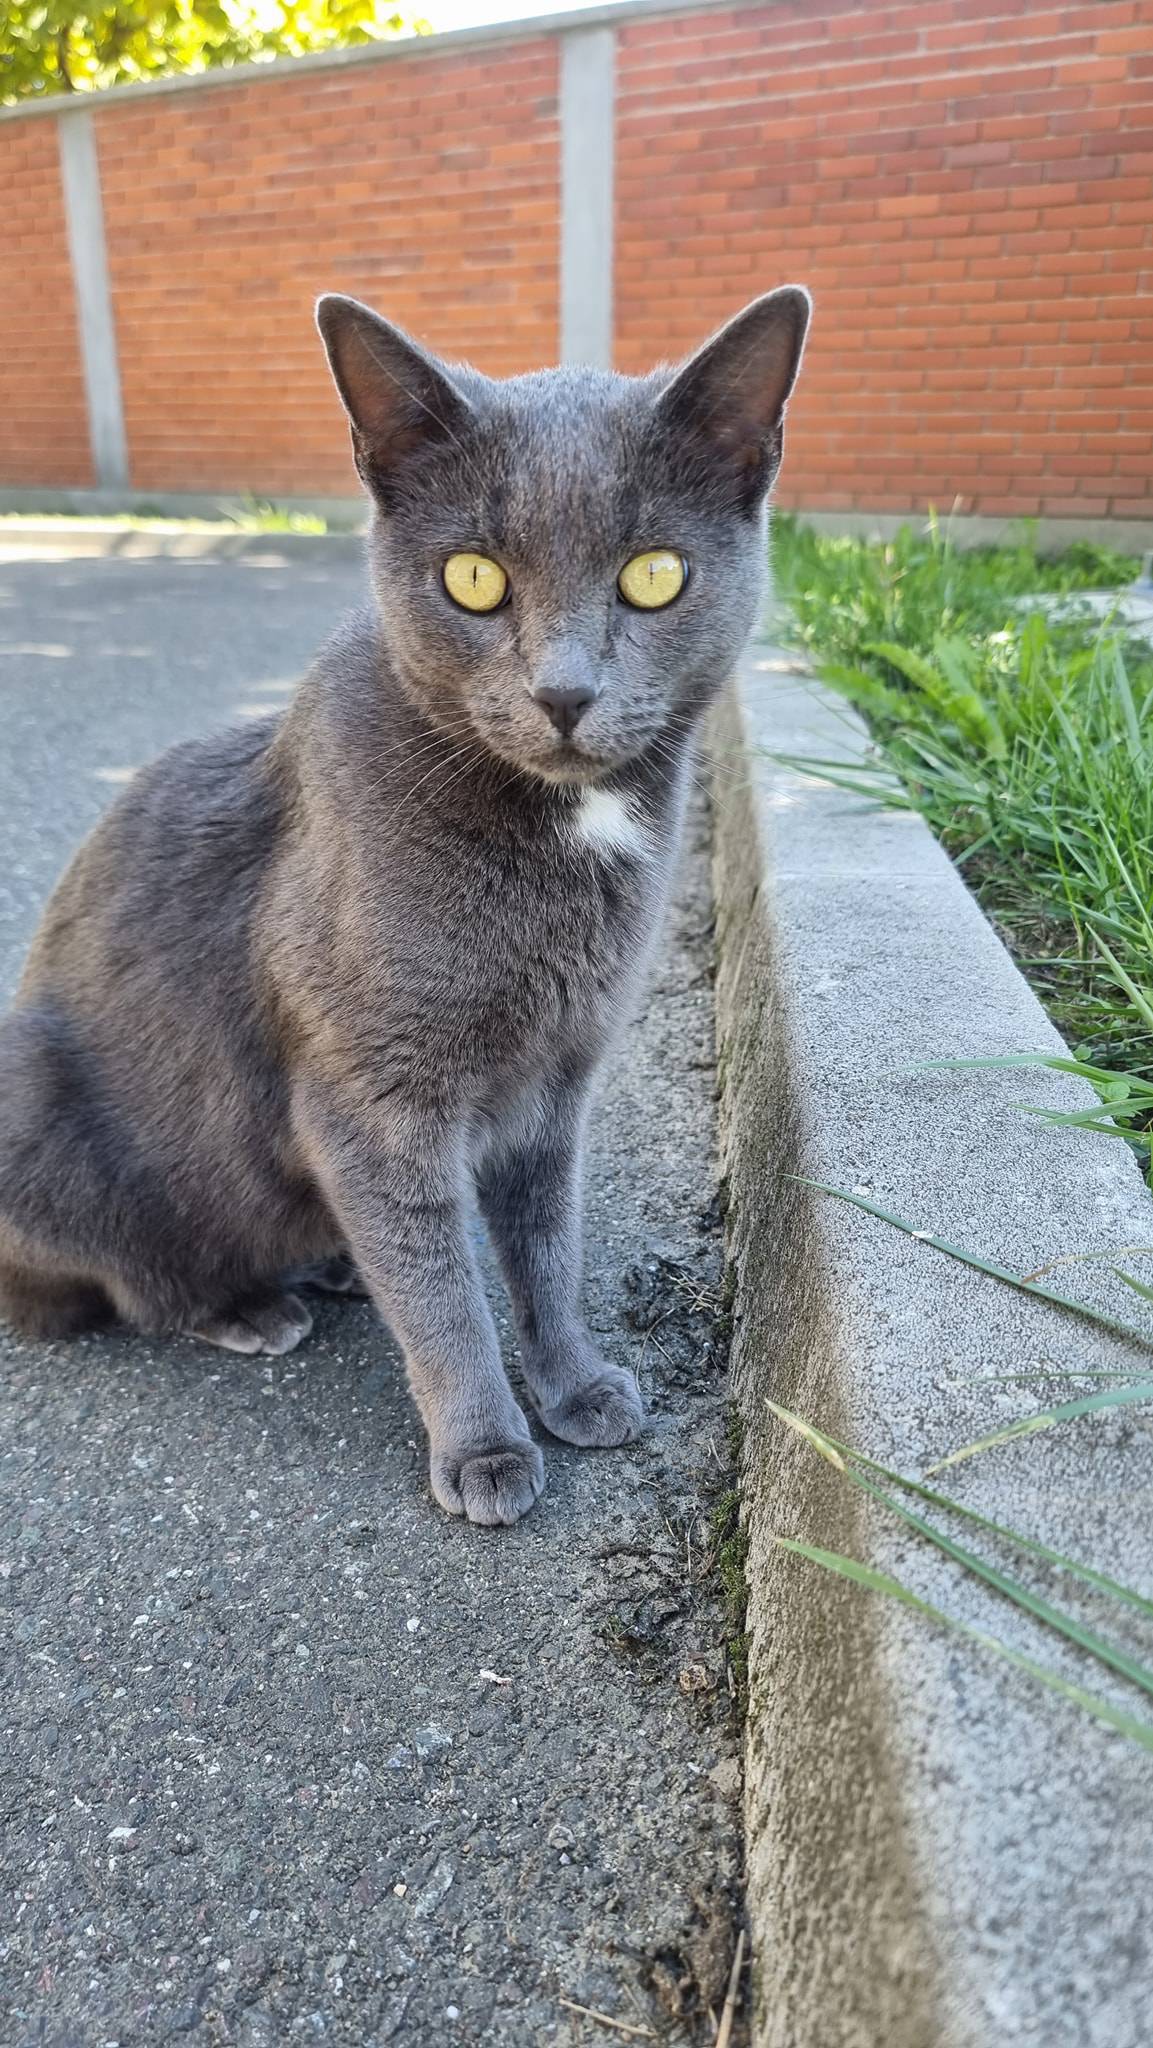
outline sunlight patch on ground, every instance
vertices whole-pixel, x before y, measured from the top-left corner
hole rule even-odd
[[[19,656],[35,656],[56,659],[70,658],[75,650],[67,645],[56,643],[10,643],[0,645],[0,654]]]

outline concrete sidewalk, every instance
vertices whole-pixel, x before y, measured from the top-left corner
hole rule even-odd
[[[713,1189],[711,940],[705,848],[691,852],[653,993],[614,1070],[597,1125],[590,1200],[588,1303],[610,1354],[639,1366],[654,1424],[639,1446],[602,1456],[546,1445],[547,1492],[516,1531],[482,1532],[444,1518],[426,1493],[424,1448],[389,1339],[366,1306],[325,1307],[313,1342],[285,1360],[254,1363],[189,1343],[98,1339],[43,1348],[0,1339],[0,1584],[6,1640],[0,1707],[0,1798],[8,1909],[0,1935],[6,2042],[283,2044],[620,2042],[562,2001],[596,2008],[668,2042],[714,2037],[701,2012],[722,1999],[739,1909],[738,1769],[708,1522],[710,1492],[724,1481],[726,1382],[713,1343],[720,1256]],[[359,570],[329,553],[294,550],[291,567],[248,558],[7,564],[0,569],[0,976],[9,993],[41,902],[71,849],[133,767],[171,740],[277,703],[359,586]]]

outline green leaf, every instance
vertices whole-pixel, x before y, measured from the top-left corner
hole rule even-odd
[[[862,1452],[831,1437],[792,1412],[768,1402],[774,1413],[831,1461],[839,1454],[844,1468],[861,1466],[943,1511],[967,1521],[1008,1544],[1074,1576],[1081,1581],[1153,1618],[1153,1601],[1136,1590],[1025,1534],[990,1518],[918,1480],[911,1479]]]
[[[1110,1388],[1077,1398],[1021,1418],[988,1435],[956,1449],[927,1469],[926,1477],[1023,1436],[1033,1435],[1063,1422],[1102,1410],[1153,1401],[1153,1378],[1130,1385]]]
[[[842,1472],[846,1470],[845,1458],[829,1438],[801,1417],[766,1398],[765,1404],[768,1409],[798,1434],[807,1440],[812,1447],[833,1466]]]
[[[936,1623],[962,1635],[1000,1657],[1079,1708],[1147,1750],[1153,1753],[1153,1726],[1114,1707],[1112,1703],[1090,1693],[993,1636],[950,1615],[920,1597],[896,1579],[847,1556],[784,1537],[776,1537],[779,1546],[861,1586],[893,1598]]]
[[[938,1059],[920,1063],[920,1070],[927,1071],[1009,1069],[1040,1066],[1102,1083],[1122,1081],[1128,1087],[1131,1077],[1117,1074],[1115,1070],[1094,1067],[1073,1057],[1036,1053],[1023,1053],[996,1056]]]
[[[283,54],[299,54],[378,39],[410,29],[427,33],[428,24],[378,12],[376,0],[281,0],[278,17],[247,0],[224,6],[217,0],[108,0],[108,4],[93,4],[93,0],[52,0],[52,5],[35,5],[5,40],[0,73],[0,101],[6,104],[70,90],[85,91],[177,72],[190,72]]]
[[[859,1208],[937,1250],[973,1268],[1053,1305],[1069,1311],[1143,1346],[1153,1349],[1153,1332],[1142,1330],[1046,1287],[1029,1281],[1000,1266],[916,1226],[864,1197],[805,1176],[789,1175],[790,1179]]]
[[[1149,1694],[1153,1694],[1153,1673],[1123,1650],[1085,1627],[1072,1616],[956,1541],[855,1472],[850,1475],[860,1488],[930,1541],[933,1545],[1017,1606]],[[1147,1392],[1153,1398],[1153,1385]]]
[[[1153,998],[1139,988],[1111,950],[1097,927],[1097,920],[1089,918],[1094,927],[1094,935],[1096,943],[1118,983],[1127,993],[1149,1027],[1153,1030]]]
[[[1153,1287],[1140,1281],[1120,1268],[1114,1266],[1109,1269],[1118,1280],[1122,1282],[1140,1297],[1145,1300],[1153,1303]]]

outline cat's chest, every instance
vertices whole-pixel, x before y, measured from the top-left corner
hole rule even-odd
[[[639,869],[642,877],[657,855],[655,823],[637,803],[618,792],[591,788],[584,791],[570,813],[564,817],[558,829],[562,837],[567,839],[573,852],[604,861],[624,861]]]
[[[617,980],[632,977],[639,950],[647,940],[662,897],[668,849],[656,823],[640,807],[614,792],[589,790],[556,829],[556,841],[533,868],[525,903],[526,919],[510,933],[509,966],[538,961],[556,972],[559,994],[578,1004],[600,992],[610,998]]]
[[[627,1003],[661,907],[670,848],[660,824],[636,804],[612,792],[590,790],[568,809],[542,844],[502,868],[495,861],[478,892],[476,912],[457,933],[458,944],[445,963],[455,998],[451,1005],[478,1045],[559,1048],[610,1034],[618,1010]]]

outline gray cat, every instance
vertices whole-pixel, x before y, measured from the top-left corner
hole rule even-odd
[[[444,366],[355,300],[326,296],[317,316],[374,512],[369,548],[376,607],[348,618],[280,716],[173,749],[134,782],[80,850],[50,901],[0,1039],[0,1313],[24,1333],[56,1337],[117,1318],[143,1332],[185,1331],[242,1353],[286,1353],[311,1327],[296,1285],[364,1286],[399,1339],[430,1440],[432,1489],[443,1508],[481,1523],[514,1523],[542,1491],[543,1460],[505,1377],[467,1226],[474,1194],[496,1245],[515,1311],[526,1387],[547,1430],[576,1445],[620,1445],[643,1426],[634,1377],[600,1358],[579,1312],[581,1151],[591,1085],[630,1004],[659,918],[677,842],[695,727],[736,661],[761,603],[767,502],[809,315],[808,294],[789,286],[753,302],[681,369],[640,379],[569,368],[493,382],[470,369]]]

